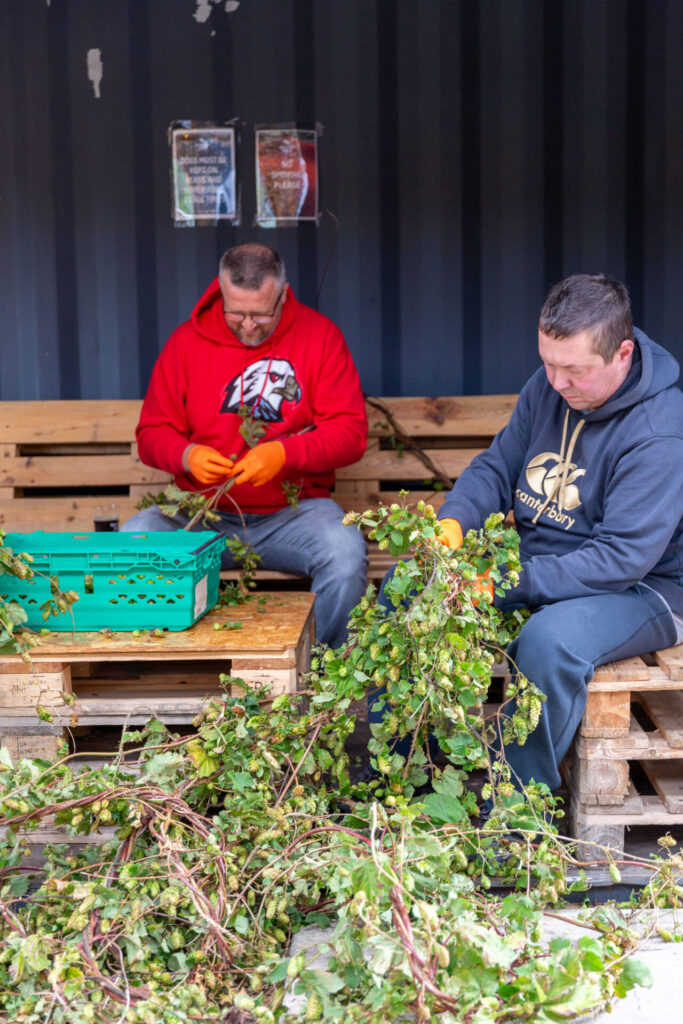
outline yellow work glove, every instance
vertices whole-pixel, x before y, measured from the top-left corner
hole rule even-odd
[[[442,533],[437,539],[440,543],[452,549],[457,549],[461,547],[463,542],[463,533],[460,523],[455,519],[445,518],[439,521],[439,526],[441,527]]]
[[[208,485],[215,484],[226,479],[230,474],[233,467],[233,462],[222,455],[213,447],[198,444],[189,449],[186,456],[187,465],[192,476],[201,484]]]
[[[461,547],[463,542],[463,535],[460,523],[456,519],[445,518],[438,522],[443,532],[437,539],[442,544],[452,549],[457,549]],[[494,585],[489,576],[489,569],[485,573],[478,575],[474,583],[475,590],[480,597],[473,597],[473,602],[476,606],[482,598],[487,598],[487,603],[492,603],[494,598]]]
[[[278,474],[285,464],[285,448],[278,440],[257,445],[235,464],[232,476],[237,484],[244,484],[249,483],[256,487],[265,485]]]

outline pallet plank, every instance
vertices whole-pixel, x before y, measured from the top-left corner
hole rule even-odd
[[[21,759],[44,759],[52,761],[57,758],[60,736],[44,733],[33,733],[19,732],[15,734],[7,732],[0,735],[0,746],[7,750],[14,765]]]
[[[74,487],[102,487],[135,484],[144,484],[162,489],[170,478],[167,473],[144,465],[138,458],[130,454],[100,455],[32,455],[0,460],[0,486],[55,488]]]
[[[624,760],[679,760],[683,759],[683,749],[670,747],[660,731],[648,732],[641,731],[647,742],[643,744],[641,734],[636,732],[632,724],[630,738],[589,738],[579,735],[576,741],[576,749],[579,757],[587,761]]]
[[[673,691],[681,689],[681,683],[668,677],[664,670],[658,667],[648,667],[648,674],[645,678],[637,680],[611,679],[612,680],[595,679],[590,682],[588,688],[588,692],[615,692],[621,690],[631,691],[636,690],[640,691],[651,690],[666,690]]]
[[[629,769],[627,760],[592,759],[588,760],[579,756],[574,762],[573,775],[573,787],[579,800],[586,804],[600,803],[611,804],[623,804],[628,793],[629,783]]]
[[[35,708],[38,703],[51,707],[61,706],[65,704],[62,692],[71,693],[71,681],[69,665],[65,665],[60,671],[49,673],[36,672],[31,674],[21,673],[3,673],[0,677],[0,707],[6,715],[11,708]]]
[[[492,437],[508,422],[517,401],[517,395],[511,394],[490,395],[434,397],[382,397],[380,401],[391,410],[393,416],[405,432],[414,437],[446,435],[451,436],[477,436]],[[388,431],[377,425],[383,421],[383,413],[366,402],[370,435],[385,436]]]
[[[142,404],[140,400],[118,400],[11,401],[2,401],[0,411],[0,442],[18,443],[128,442],[134,435]]]
[[[668,677],[672,680],[683,682],[683,644],[679,644],[678,646],[655,652],[654,656],[657,663],[665,672]]]
[[[669,812],[673,814],[683,814],[683,773],[680,766],[674,762],[653,761],[643,760],[642,766],[654,788]]]
[[[647,794],[641,797],[642,811],[632,811],[626,801],[619,811],[619,820],[623,826],[659,825],[667,827],[683,824],[683,813],[672,813],[668,811],[659,796]],[[577,804],[576,809],[582,823],[590,825],[610,824],[615,816],[612,809],[589,807]]]
[[[683,691],[676,692],[645,692],[638,694],[639,699],[650,717],[664,737],[668,745],[673,748],[683,748]]]
[[[414,509],[418,501],[422,500],[433,507],[437,512],[445,500],[449,491],[435,491],[427,487],[423,487],[423,480],[427,477],[423,477],[411,483],[409,496],[401,495],[399,490],[381,490],[378,482],[372,481],[361,481],[353,491],[344,489],[340,483],[332,492],[332,498],[347,512],[353,511],[360,512],[377,507],[381,503],[388,506],[394,503],[399,503],[405,500],[408,507]]]
[[[93,516],[95,508],[107,500],[118,504],[121,524],[135,513],[135,504],[137,500],[125,495],[112,494],[109,499],[104,495],[92,496],[17,498],[10,500],[0,500],[0,528],[7,532],[30,532],[34,530],[56,531],[71,530],[93,531]]]
[[[595,668],[593,683],[610,682],[629,682],[649,679],[649,668],[640,656],[614,661]]]
[[[360,461],[350,466],[337,470],[336,475],[339,480],[405,480],[414,479],[419,483],[434,476],[419,458],[410,452],[404,452],[400,459],[392,449],[384,451],[374,451],[363,456]],[[485,448],[468,448],[462,449],[424,449],[426,453],[441,472],[452,478],[459,476],[469,465],[472,459]]]
[[[597,691],[588,693],[586,707],[580,728],[581,734],[587,737],[620,737],[629,735],[631,715],[631,706],[630,695],[627,691],[608,692]]]
[[[187,630],[165,633],[160,637],[134,637],[130,631],[107,634],[100,632],[53,633],[41,638],[41,644],[35,656],[72,663],[76,661],[138,660],[142,661],[230,659],[257,655],[292,657],[289,653],[296,648],[312,614],[314,595],[306,592],[284,592],[258,595],[265,598],[265,614],[257,613],[255,602],[229,608],[214,608]],[[228,621],[241,621],[243,627],[238,630],[214,630],[214,624],[222,624]],[[2,658],[5,663],[17,663],[22,660],[13,654]]]

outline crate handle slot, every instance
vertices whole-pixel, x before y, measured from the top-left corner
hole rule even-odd
[[[222,537],[219,533],[215,536],[205,542],[197,548],[191,552],[192,555],[196,555],[214,543]]]

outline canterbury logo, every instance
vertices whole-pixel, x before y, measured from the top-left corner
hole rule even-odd
[[[559,454],[551,452],[543,452],[532,459],[528,464],[526,470],[526,479],[530,488],[538,494],[543,495],[551,501],[555,501],[560,510],[566,509],[570,511],[581,505],[580,489],[574,482],[585,475],[586,469],[580,469],[573,463],[566,464]]]

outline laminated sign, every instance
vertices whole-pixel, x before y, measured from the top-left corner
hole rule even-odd
[[[291,128],[267,128],[256,130],[257,223],[262,227],[274,227],[297,223],[302,220],[317,221],[318,214],[317,159],[317,131]]]
[[[205,127],[199,128],[179,127],[171,129],[173,192],[173,219],[177,225],[214,224],[220,220],[236,220],[235,153],[235,133],[232,127]]]

